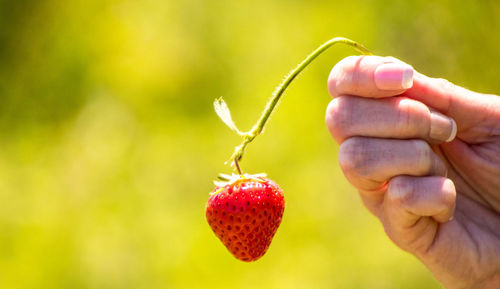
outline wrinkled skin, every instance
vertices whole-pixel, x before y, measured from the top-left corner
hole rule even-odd
[[[329,92],[334,97],[327,109],[326,123],[334,139],[340,144],[339,163],[347,179],[359,192],[364,205],[381,221],[388,236],[396,245],[414,255],[425,264],[438,280],[447,288],[500,288],[500,97],[473,92],[452,84],[446,80],[430,78],[416,72],[413,73],[413,86],[382,86],[376,73],[379,66],[389,63],[403,65],[399,60],[389,57],[357,56],[346,58],[334,66],[328,81]],[[453,119],[456,125],[456,136],[450,141],[453,136]],[[432,118],[441,112],[441,118]]]

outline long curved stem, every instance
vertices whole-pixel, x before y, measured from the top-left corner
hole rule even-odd
[[[338,43],[342,43],[347,45],[364,55],[371,55],[370,51],[360,44],[349,39],[341,37],[336,37],[326,42],[320,46],[310,54],[294,69],[288,74],[279,86],[275,89],[260,118],[250,131],[243,133],[244,138],[242,143],[236,147],[231,159],[232,161],[232,165],[236,165],[234,160],[240,161],[248,144],[252,142],[258,134],[261,134],[268,120],[284,92],[291,83],[313,60],[330,47]]]

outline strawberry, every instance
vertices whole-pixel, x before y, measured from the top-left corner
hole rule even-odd
[[[255,261],[265,254],[281,222],[284,210],[284,199],[283,192],[277,184],[263,175],[244,175],[232,175],[229,181],[224,183],[216,183],[216,187],[210,196],[206,206],[206,217],[209,224],[216,235],[236,258],[248,262]]]

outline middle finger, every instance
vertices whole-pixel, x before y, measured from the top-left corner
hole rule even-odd
[[[401,96],[381,99],[373,99],[344,95],[333,99],[328,106],[326,116],[326,123],[333,137],[341,144],[345,139],[354,136],[360,136],[386,138],[396,138],[401,139],[420,138],[432,143],[437,143],[448,142],[454,139],[456,132],[456,124],[454,120],[436,111],[430,109],[424,104],[418,101]]]

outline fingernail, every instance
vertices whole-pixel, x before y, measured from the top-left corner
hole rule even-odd
[[[412,87],[413,83],[413,68],[409,65],[402,63],[387,63],[379,65],[375,70],[374,75],[374,80],[376,85],[378,89],[383,90],[392,90],[407,89]]]
[[[430,116],[430,131],[429,136],[430,138],[438,141],[451,142],[456,136],[457,131],[457,127],[456,123],[453,119],[446,116],[436,111],[431,111]]]

